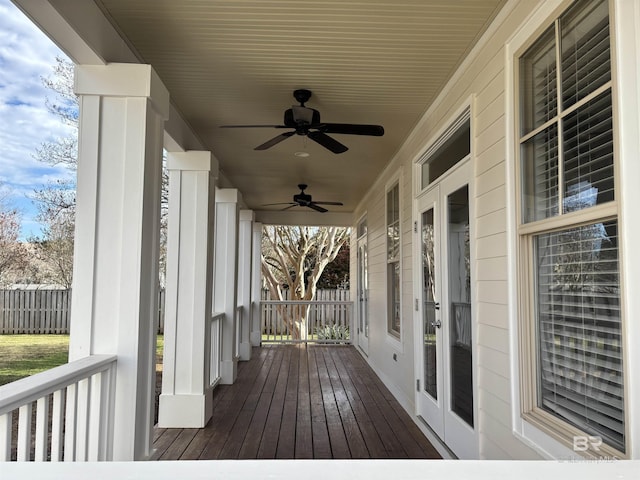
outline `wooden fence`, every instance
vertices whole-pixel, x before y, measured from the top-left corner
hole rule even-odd
[[[34,289],[32,290],[0,290],[0,334],[69,334],[71,299],[71,290]],[[317,290],[315,301],[322,302],[336,302],[349,301],[349,290]],[[160,289],[158,303],[158,333],[163,333],[164,321],[165,289]],[[262,300],[271,300],[268,290],[262,290]],[[268,324],[268,319],[263,318],[263,326]],[[289,299],[289,293],[285,291],[285,301]]]
[[[0,290],[0,334],[69,334],[69,329],[71,298],[71,290]]]
[[[344,301],[350,301],[350,290],[346,289],[318,289],[313,301],[323,302]],[[263,288],[261,299],[271,301],[277,301],[277,298],[271,298],[269,291]],[[291,300],[288,289],[283,291],[283,301],[289,301]]]
[[[261,317],[261,332],[263,342],[273,343],[306,342],[310,341],[314,342],[341,343],[350,340],[350,328],[352,309],[349,290],[327,290],[317,290],[314,300],[309,302],[291,301],[288,291],[284,291],[283,300],[271,299],[268,291],[264,290],[262,294]],[[304,318],[304,322],[298,327],[305,327],[300,329],[288,323],[284,318]],[[297,332],[290,331],[293,327]]]
[[[33,290],[0,290],[0,334],[69,334],[71,306],[71,290],[35,289]],[[164,307],[165,293],[164,289],[159,291],[158,314],[158,320],[159,333],[163,333],[164,319]]]

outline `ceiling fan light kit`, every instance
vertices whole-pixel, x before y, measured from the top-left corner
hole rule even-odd
[[[345,152],[349,148],[326,134],[341,134],[375,136],[384,136],[384,128],[378,125],[333,123],[325,123],[321,122],[319,110],[304,106],[313,93],[309,90],[299,89],[294,91],[293,96],[301,105],[295,105],[285,111],[283,125],[225,125],[220,128],[274,128],[278,129],[289,128],[294,129],[279,135],[256,147],[255,150],[267,150],[295,134],[305,136],[336,154]]]

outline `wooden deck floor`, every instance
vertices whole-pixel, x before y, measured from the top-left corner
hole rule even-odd
[[[376,459],[383,458],[406,459],[440,458],[436,451],[362,358],[351,346],[278,345],[255,348],[250,362],[240,362],[237,382],[232,386],[218,386],[214,393],[214,411],[212,419],[204,429],[156,429],[154,438],[155,460],[232,459]]]

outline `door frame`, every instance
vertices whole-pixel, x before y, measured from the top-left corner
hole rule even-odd
[[[414,314],[414,325],[415,351],[414,364],[416,380],[420,382],[420,387],[416,386],[414,399],[415,403],[415,412],[451,451],[460,458],[469,459],[479,459],[479,442],[478,349],[477,294],[477,262],[475,253],[476,243],[475,195],[473,167],[470,155],[458,163],[447,172],[426,188],[422,190],[418,189],[413,202],[414,237],[413,248],[414,299],[415,303]],[[459,175],[465,175],[469,191],[469,223],[471,234],[470,239],[471,291],[472,333],[472,383],[474,427],[466,425],[452,425],[451,421],[447,422],[447,416],[456,415],[442,410],[442,425],[433,427],[421,416],[419,408],[424,378],[422,328],[423,317],[422,294],[422,245],[420,234],[422,218],[418,203],[428,195],[437,195],[436,203],[442,203],[443,194],[440,187],[442,183]],[[442,357],[438,369],[442,368],[443,376],[438,387],[438,403],[449,400],[450,378],[444,368],[450,364],[442,365]],[[460,434],[459,428],[465,429],[471,441],[465,446],[457,447],[453,445],[451,435]],[[447,264],[447,254],[441,248],[438,275],[441,283]],[[444,324],[439,352],[447,346],[449,331]],[[438,205],[438,211],[434,211],[434,215],[439,215],[438,224],[444,216],[442,213],[443,205]],[[439,242],[445,237],[442,224],[437,226],[437,233],[440,237]],[[448,295],[441,292],[439,302],[443,305]],[[440,407],[450,409],[450,404]]]
[[[363,244],[367,254],[365,261],[365,269],[367,277],[366,284],[369,284],[369,263],[368,240],[368,236],[367,215],[365,214],[360,218],[356,224],[356,292],[356,317],[355,321],[356,331],[356,344],[365,355],[368,356],[369,348],[369,335],[360,331],[360,321],[362,317],[369,326],[369,321],[368,314],[369,310],[368,305],[369,300],[368,289],[362,288],[360,248]],[[366,227],[365,233],[358,236],[358,229],[363,222]],[[361,291],[363,292],[364,298],[362,302],[360,300]],[[362,311],[364,305],[364,312]]]

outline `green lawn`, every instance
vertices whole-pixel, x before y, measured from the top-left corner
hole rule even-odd
[[[5,384],[66,363],[68,356],[68,335],[0,335],[0,385]]]
[[[68,358],[68,345],[69,339],[68,335],[37,335],[26,334],[22,335],[0,335],[0,386],[5,384],[66,363]],[[158,358],[162,359],[163,336],[159,334],[157,345]]]

